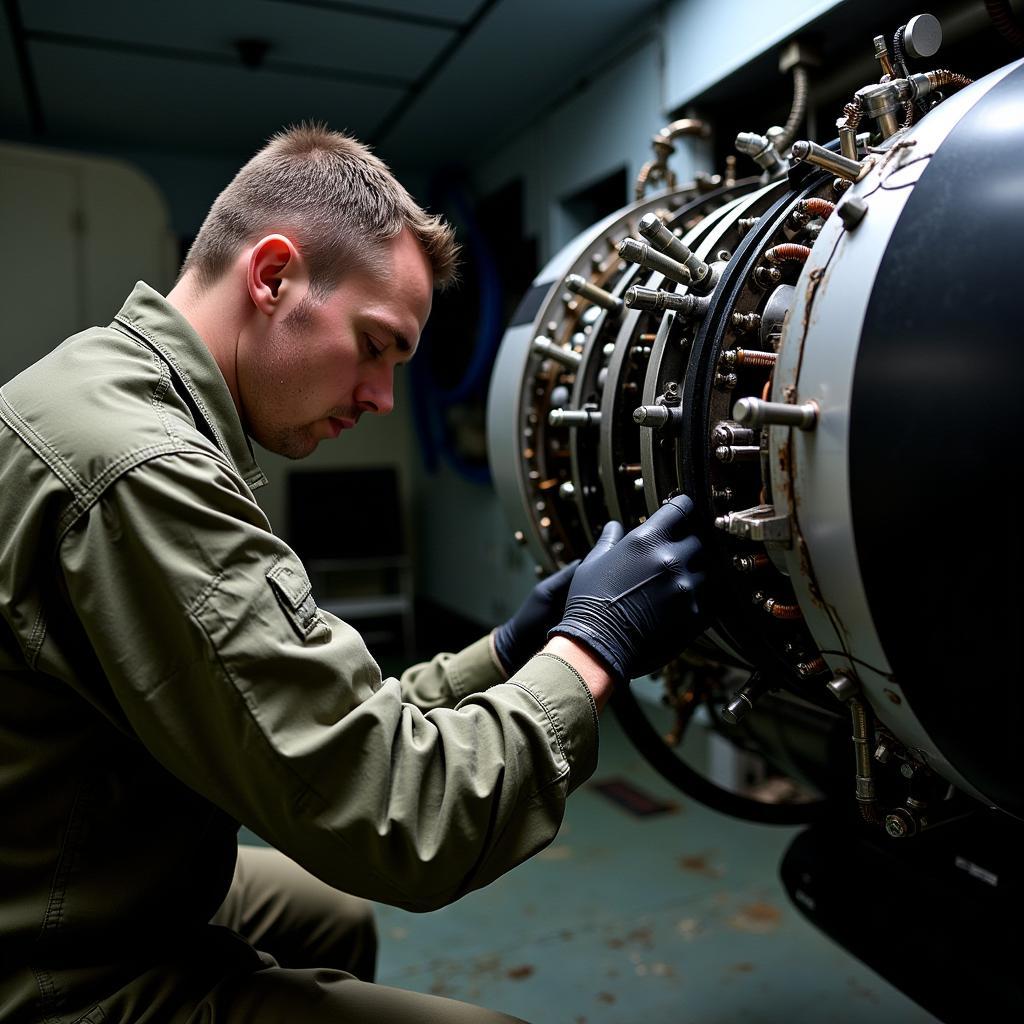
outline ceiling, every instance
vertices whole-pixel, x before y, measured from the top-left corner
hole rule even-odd
[[[177,0],[172,5],[163,0],[4,0],[4,16],[0,21],[0,136],[8,139],[99,150],[141,149],[214,156],[247,156],[281,125],[304,119],[319,119],[368,141],[390,162],[426,170],[454,160],[466,163],[491,153],[626,44],[656,27],[660,0]]]

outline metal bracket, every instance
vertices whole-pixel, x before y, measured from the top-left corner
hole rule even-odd
[[[732,512],[715,519],[715,526],[736,537],[764,543],[773,542],[790,545],[792,537],[791,519],[788,515],[777,516],[773,505],[759,505],[745,510]]]

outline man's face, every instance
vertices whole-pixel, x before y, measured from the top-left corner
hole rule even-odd
[[[393,407],[393,375],[396,368],[411,359],[430,311],[433,279],[430,263],[413,235],[407,229],[386,244],[383,255],[383,270],[354,270],[322,301],[306,296],[270,324],[262,337],[241,336],[237,353],[237,379],[243,419],[251,436],[265,449],[296,459],[309,455],[321,440],[337,437],[344,430],[353,428],[363,413],[388,414]]]

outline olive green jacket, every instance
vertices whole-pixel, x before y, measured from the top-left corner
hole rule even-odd
[[[336,888],[417,911],[439,907],[492,880],[552,841],[569,792],[592,773],[596,761],[597,711],[582,678],[561,659],[541,653],[503,684],[486,640],[386,680],[355,629],[316,606],[302,563],[272,531],[251,490],[264,483],[223,377],[201,338],[164,298],[140,282],[111,326],[76,334],[0,390],[0,1019],[67,1022],[156,962],[171,943],[198,941],[232,879],[239,821]]]

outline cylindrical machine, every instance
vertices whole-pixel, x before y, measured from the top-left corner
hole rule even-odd
[[[1019,61],[945,97],[925,115],[894,130],[887,113],[858,150],[853,138],[868,109],[848,104],[843,146],[794,143],[788,176],[762,185],[756,177],[707,193],[692,186],[646,199],[614,215],[571,244],[542,271],[505,335],[489,401],[490,457],[500,497],[542,572],[584,555],[609,518],[633,528],[675,493],[687,492],[708,555],[712,625],[688,658],[709,702],[731,709],[721,723],[737,722],[769,692],[774,711],[812,731],[839,728],[853,738],[848,791],[868,821],[902,837],[959,814],[973,801],[1024,817],[1024,777],[1016,739],[1024,725],[1024,702],[1015,655],[1020,640],[1020,544],[990,509],[991,497],[1009,487],[1023,357],[1017,335],[1014,251],[1024,236],[1023,110],[1024,68]],[[699,282],[646,255],[648,243],[672,261],[674,251],[709,269]],[[955,90],[966,80],[942,71],[915,76]],[[757,674],[739,697],[728,681],[738,670]],[[822,788],[829,772],[804,765],[804,773]],[[915,84],[896,79],[896,93],[914,95]]]

